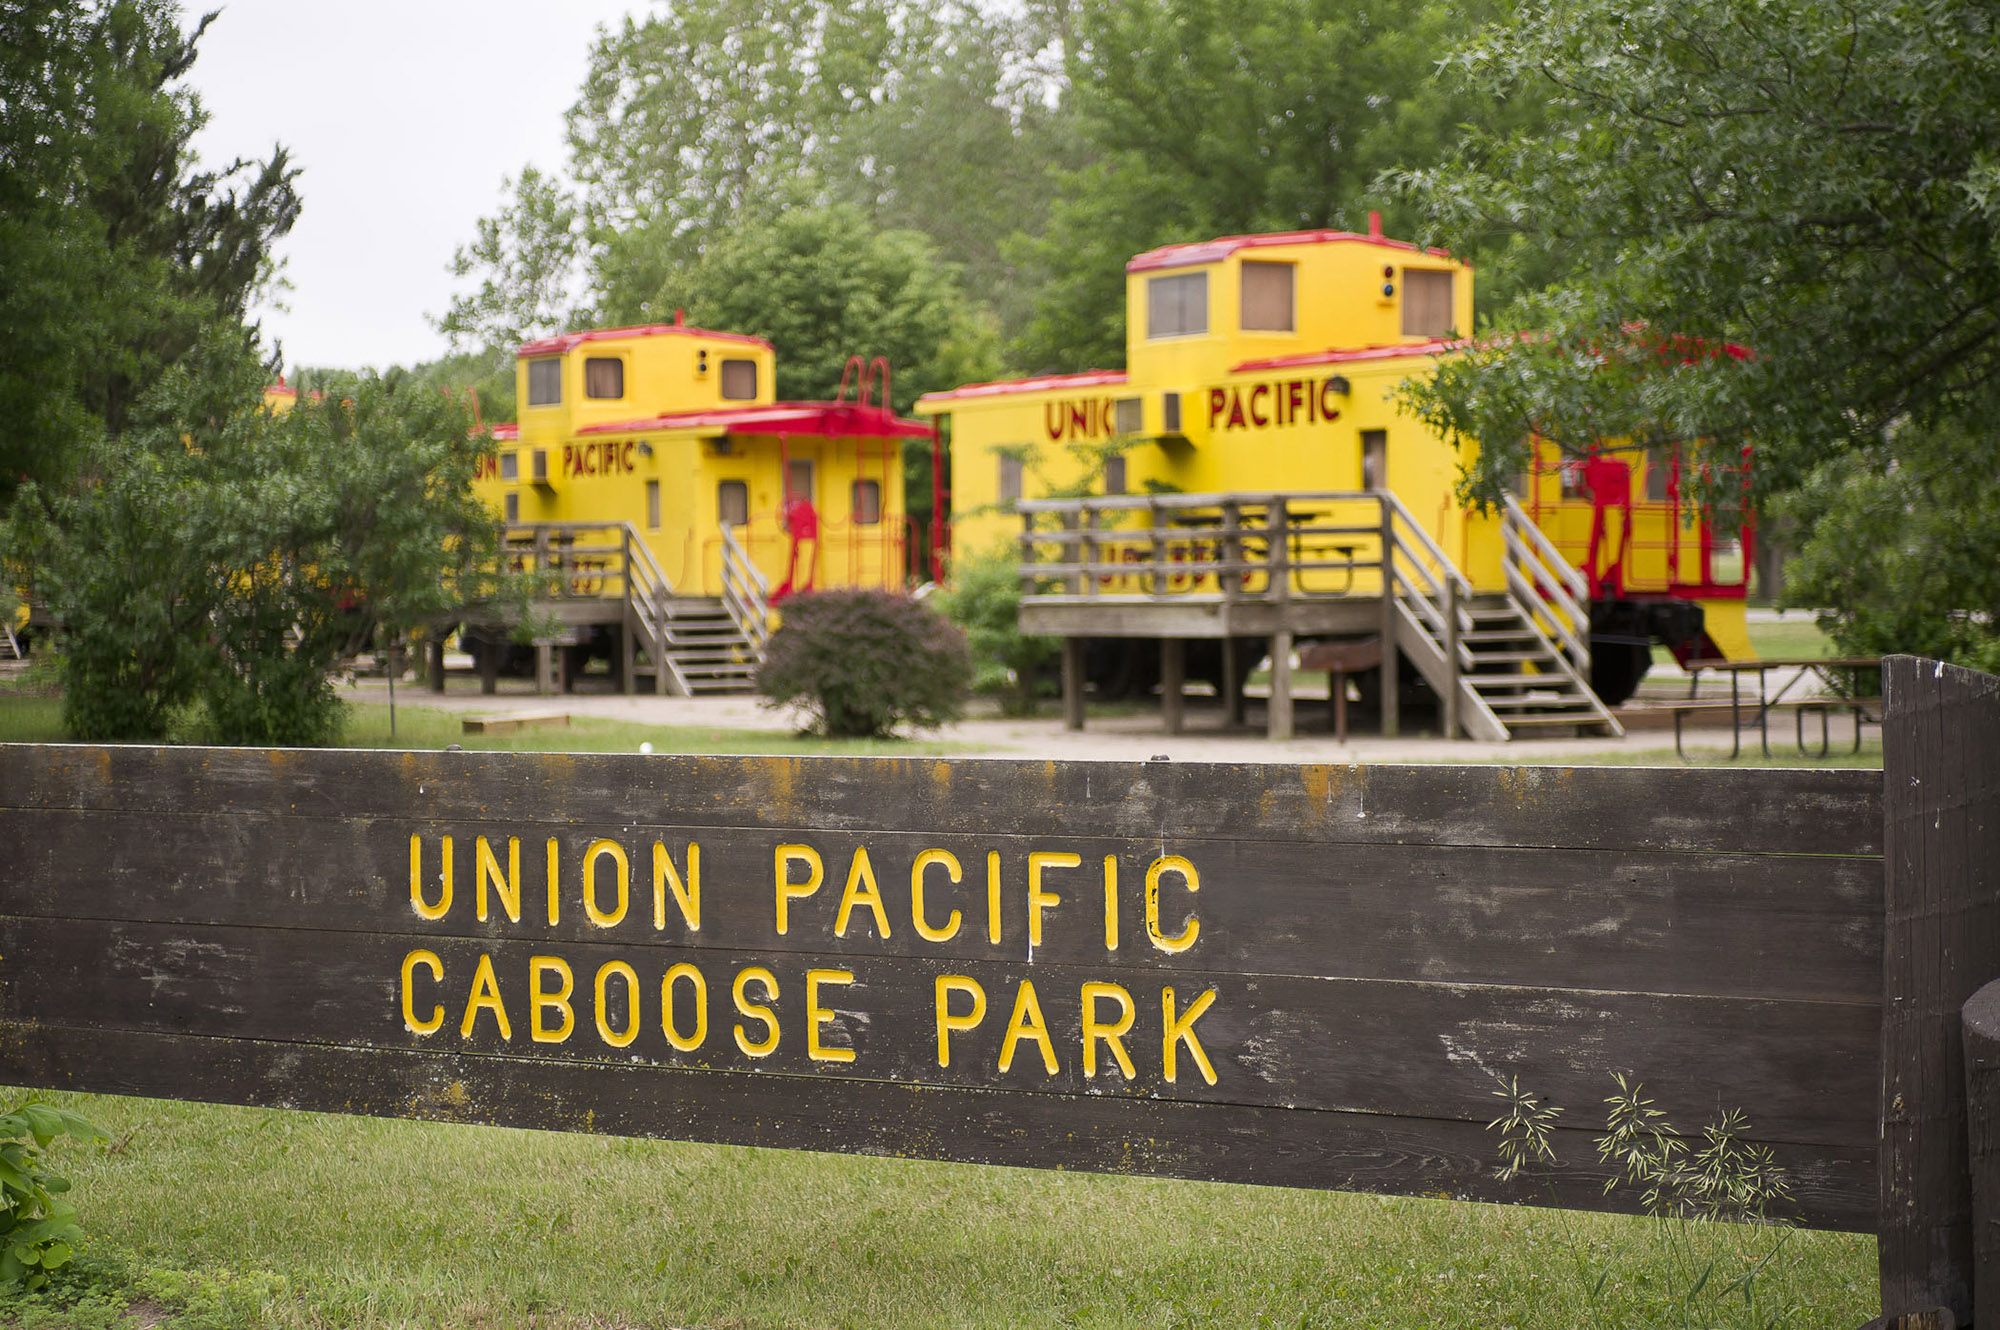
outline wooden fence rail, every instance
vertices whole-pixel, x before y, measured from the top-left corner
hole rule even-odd
[[[1949,1306],[1970,1322],[1973,1246],[1958,1005],[2000,971],[1994,805],[1995,680],[1900,657],[1886,668],[1890,769],[1878,772],[1304,766],[0,747],[0,818],[14,853],[0,881],[0,1081],[68,1089],[784,1147],[1619,1209],[1592,1144],[1612,1072],[1635,1074],[1683,1131],[1739,1108],[1790,1175],[1795,1223],[1881,1234],[1885,1307]],[[1505,1183],[1495,1177],[1497,1076],[1566,1105],[1557,1167]]]

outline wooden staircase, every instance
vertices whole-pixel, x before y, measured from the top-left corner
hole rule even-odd
[[[1506,592],[1474,594],[1469,582],[1392,497],[1395,538],[1396,643],[1445,703],[1446,731],[1497,742],[1562,729],[1617,736],[1623,728],[1589,686],[1588,588],[1584,581],[1511,498],[1502,516]]]
[[[755,675],[763,657],[760,648],[730,614],[722,598],[681,598],[670,600],[654,631],[661,644],[659,655],[669,681],[664,691],[679,696],[753,692]],[[640,665],[641,673],[650,672],[650,665]]]
[[[507,529],[507,545],[516,568],[541,578],[543,606],[571,623],[617,624],[622,628],[623,658],[619,666],[628,692],[645,679],[657,694],[679,696],[750,692],[770,635],[768,593],[765,581],[730,530],[724,529],[723,594],[715,597],[678,595],[636,528],[629,522],[517,524]]]

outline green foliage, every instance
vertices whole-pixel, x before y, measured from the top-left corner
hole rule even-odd
[[[1055,639],[1024,635],[1017,626],[1021,586],[1012,550],[1003,545],[980,556],[953,560],[949,584],[933,598],[941,611],[964,631],[973,667],[972,687],[978,692],[999,695],[1004,713],[1019,716],[1034,715],[1042,674],[1059,658],[1059,644]]]
[[[1607,1098],[1607,1130],[1596,1142],[1597,1159],[1617,1169],[1604,1185],[1605,1195],[1621,1187],[1638,1188],[1645,1213],[1654,1221],[1650,1235],[1656,1250],[1648,1263],[1663,1272],[1664,1306],[1655,1307],[1649,1321],[1663,1324],[1668,1313],[1682,1327],[1713,1326],[1731,1312],[1757,1330],[1783,1323],[1787,1310],[1772,1311],[1767,1287],[1779,1279],[1773,1264],[1789,1245],[1792,1230],[1776,1226],[1768,1210],[1791,1197],[1788,1180],[1767,1146],[1747,1143],[1748,1122],[1738,1110],[1726,1110],[1693,1142],[1679,1135],[1636,1080],[1613,1072],[1616,1092]],[[1487,1126],[1501,1134],[1499,1179],[1510,1180],[1533,1168],[1558,1166],[1552,1133],[1562,1109],[1521,1088],[1516,1078],[1494,1076],[1507,1109]],[[1765,1234],[1729,1264],[1699,1241],[1694,1230],[1725,1220],[1756,1226]],[[1571,1252],[1591,1304],[1603,1306],[1620,1273],[1614,1259],[1592,1270],[1589,1258]]]
[[[1975,0],[1909,5],[1803,0],[1745,6],[1733,0],[1568,0],[1518,9],[1478,34],[1448,62],[1463,86],[1495,97],[1546,102],[1547,122],[1533,132],[1474,131],[1451,161],[1394,177],[1452,246],[1507,239],[1564,274],[1554,290],[1510,305],[1486,351],[1444,373],[1416,400],[1433,424],[1485,445],[1471,478],[1474,490],[1495,498],[1518,465],[1524,427],[1577,448],[1593,438],[1652,434],[1731,451],[1747,436],[1758,444],[1757,481],[1765,492],[1784,491],[1840,450],[1872,447],[1895,421],[1986,428],[2000,389],[2000,195],[1991,188],[2000,156],[2000,53],[1989,8]],[[1747,360],[1715,352],[1732,342],[1751,351]]]
[[[71,1189],[70,1181],[45,1167],[44,1152],[59,1136],[89,1141],[105,1138],[105,1133],[74,1113],[32,1101],[0,1115],[0,1289],[36,1290],[47,1284],[51,1273],[68,1263],[82,1234],[75,1207],[62,1197]]]
[[[1787,564],[1786,600],[1790,604],[1823,609],[1819,622],[1842,655],[1921,654],[1991,672],[2000,670],[2000,481],[1993,468],[1990,432],[1959,429],[1923,430],[1912,425],[1892,429],[1880,444],[1833,458],[1815,468],[1780,508],[1806,533],[1797,554]]]
[[[211,15],[183,34],[178,6],[167,0],[26,0],[0,10],[0,229],[0,411],[0,503],[23,478],[60,483],[76,470],[79,450],[94,431],[123,432],[134,405],[164,373],[215,328],[240,326],[247,304],[272,273],[271,246],[297,219],[296,173],[281,148],[266,162],[235,161],[216,171],[198,167],[191,143],[204,118],[198,100],[182,82]]]
[[[959,717],[972,674],[963,633],[924,604],[906,596],[871,589],[817,592],[788,599],[757,678],[757,689],[773,706],[801,706],[813,719],[813,729],[832,737],[888,736],[901,724],[933,729]]]
[[[490,515],[470,492],[474,471],[491,440],[473,431],[464,399],[365,375],[319,401],[303,395],[291,412],[273,418],[260,409],[262,370],[224,337],[170,371],[141,405],[126,436],[92,443],[81,479],[67,487],[24,487],[3,544],[17,576],[31,583],[60,624],[65,724],[73,737],[91,742],[168,738],[185,709],[202,705],[210,737],[226,744],[326,744],[337,739],[342,710],[330,681],[337,662],[380,637],[389,640],[473,602],[516,594],[494,574],[496,534]]]
[[[995,332],[966,307],[952,270],[922,233],[907,230],[878,230],[851,204],[793,209],[766,223],[746,222],[712,243],[695,263],[674,273],[637,308],[618,304],[631,293],[607,292],[612,320],[655,318],[681,307],[700,325],[763,336],[773,342],[778,358],[776,393],[780,400],[826,399],[838,390],[849,355],[886,356],[894,367],[893,404],[905,412],[921,393],[990,375],[997,367]]]
[[[449,312],[435,324],[456,346],[512,348],[523,342],[563,331],[579,319],[586,238],[578,207],[561,182],[528,165],[501,186],[512,198],[496,215],[478,220],[474,241],[456,250],[449,270],[457,278],[478,277],[476,291],[454,296]]]
[[[1496,128],[1534,123],[1536,104],[1493,97],[1482,88],[1443,84],[1432,77],[1438,54],[1456,35],[1481,24],[1503,6],[1411,0],[1260,0],[1224,5],[1214,0],[1083,0],[1075,8],[1067,65],[1088,161],[1058,172],[1054,213],[1046,231],[1017,241],[1014,257],[1047,274],[1027,334],[1013,347],[1016,360],[1034,369],[1122,366],[1124,354],[1124,262],[1133,254],[1157,245],[1243,232],[1329,227],[1365,230],[1370,207],[1385,207],[1390,233],[1400,233],[1415,214],[1397,200],[1372,197],[1371,181],[1386,168],[1418,168],[1441,160],[1469,121]]]

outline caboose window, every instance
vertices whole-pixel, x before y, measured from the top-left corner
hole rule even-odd
[[[1245,260],[1242,264],[1241,301],[1241,329],[1247,331],[1294,332],[1296,326],[1294,312],[1294,284],[1295,265],[1289,263]]]
[[[561,400],[561,360],[557,358],[530,361],[528,367],[528,405],[533,406],[560,404]]]
[[[1205,334],[1207,330],[1207,273],[1198,272],[1150,278],[1148,285],[1148,339],[1173,336]]]
[[[1111,455],[1104,458],[1104,491],[1106,495],[1121,495],[1127,492],[1126,458],[1122,455]]]
[[[585,361],[585,394],[588,399],[618,399],[624,397],[623,380],[623,361],[617,358],[593,357]]]
[[[747,359],[724,359],[721,364],[721,397],[726,400],[753,400],[757,395],[758,390],[756,361]]]
[[[741,527],[747,524],[748,508],[747,482],[739,480],[725,480],[718,484],[718,518],[721,523],[733,527]]]
[[[1405,269],[1403,277],[1403,309],[1402,332],[1405,336],[1439,337],[1453,331],[1453,274],[1448,271]]]
[[[1000,502],[1014,502],[1022,498],[1023,478],[1023,463],[1020,457],[1003,454],[999,459],[998,496]]]
[[[858,525],[875,525],[881,521],[881,489],[879,480],[863,479],[852,483],[852,521]]]

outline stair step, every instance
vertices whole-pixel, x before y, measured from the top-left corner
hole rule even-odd
[[[1556,710],[1593,712],[1588,699],[1575,694],[1564,696],[1528,696],[1505,698],[1482,698],[1489,709],[1496,713],[1518,711],[1545,711]]]

